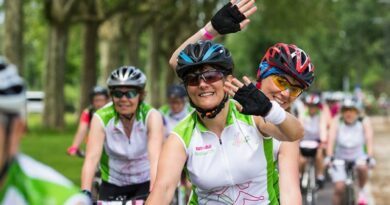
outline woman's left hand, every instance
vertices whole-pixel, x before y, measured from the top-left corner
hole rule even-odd
[[[231,82],[227,81],[225,83],[224,90],[232,97],[239,102],[241,106],[237,106],[237,108],[241,113],[245,114],[261,116],[265,117],[272,108],[272,104],[268,98],[259,90],[256,87],[250,80],[248,77],[244,76],[243,79],[244,83],[240,82],[238,79],[234,78]]]

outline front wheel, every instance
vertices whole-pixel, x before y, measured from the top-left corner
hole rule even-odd
[[[353,185],[348,185],[346,188],[345,200],[345,204],[348,205],[356,205],[355,193]]]

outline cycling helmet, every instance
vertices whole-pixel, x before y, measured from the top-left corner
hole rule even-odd
[[[11,114],[19,114],[24,111],[26,107],[25,85],[23,80],[18,74],[16,66],[7,62],[3,57],[0,57],[0,112],[3,112]]]
[[[358,103],[355,99],[351,98],[345,98],[342,103],[341,109],[343,110],[344,109],[357,109],[355,110],[359,111],[359,107]]]
[[[175,84],[170,86],[169,87],[167,91],[167,97],[170,98],[183,98],[187,95],[186,91],[184,87],[180,85]]]
[[[110,89],[120,86],[127,86],[136,87],[143,90],[145,88],[146,82],[146,77],[144,73],[139,69],[133,66],[122,66],[122,67],[115,69],[110,75],[107,80],[107,84]]]
[[[290,75],[304,86],[304,88],[308,88],[314,80],[314,66],[311,62],[310,58],[303,50],[292,44],[278,43],[273,46],[269,48],[264,56],[260,65],[265,62],[270,66],[264,71],[259,72],[257,77],[259,81],[261,73],[265,72],[269,69],[273,68],[277,68],[283,70],[286,74]]]
[[[108,97],[108,90],[105,88],[101,86],[95,86],[92,90],[90,94],[91,98],[97,95],[103,95],[107,97]]]
[[[321,103],[321,99],[319,95],[317,94],[308,94],[305,98],[305,104],[310,105],[319,105]]]
[[[186,74],[190,72],[195,68],[198,68],[199,66],[207,64],[215,66],[219,69],[225,71],[225,74],[231,74],[233,70],[234,65],[232,57],[228,49],[226,49],[223,45],[215,43],[211,41],[199,41],[196,43],[187,45],[180,53],[178,57],[177,62],[176,73],[182,80]]]

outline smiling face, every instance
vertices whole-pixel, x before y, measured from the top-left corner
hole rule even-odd
[[[141,95],[138,89],[130,87],[116,87],[118,88],[114,88],[111,92],[114,105],[117,112],[122,115],[127,115],[135,113],[139,103]]]
[[[203,67],[188,75],[185,81],[185,83],[189,98],[190,98],[195,105],[203,109],[207,110],[212,109],[219,105],[223,99],[225,95],[224,88],[223,90],[224,84],[224,75],[219,71],[208,65],[204,65]],[[197,81],[197,83],[194,82]]]
[[[286,89],[282,89],[275,83],[275,79],[273,79],[273,75],[271,75],[262,80],[261,85],[261,89],[264,93],[270,100],[274,100],[279,103],[282,108],[285,109],[289,108],[290,106],[295,100],[299,95],[297,96],[292,96],[291,93],[291,89],[296,89],[300,88],[300,83],[290,76],[286,75],[281,76],[287,81],[283,82],[284,83],[288,83],[291,88]]]

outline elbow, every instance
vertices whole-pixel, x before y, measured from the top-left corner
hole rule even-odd
[[[173,57],[169,60],[169,64],[172,69],[175,70],[177,65],[177,58],[173,58]]]
[[[304,130],[302,126],[298,126],[295,130],[295,132],[292,132],[292,133],[289,139],[287,140],[291,142],[299,140],[303,138],[304,134]]]

